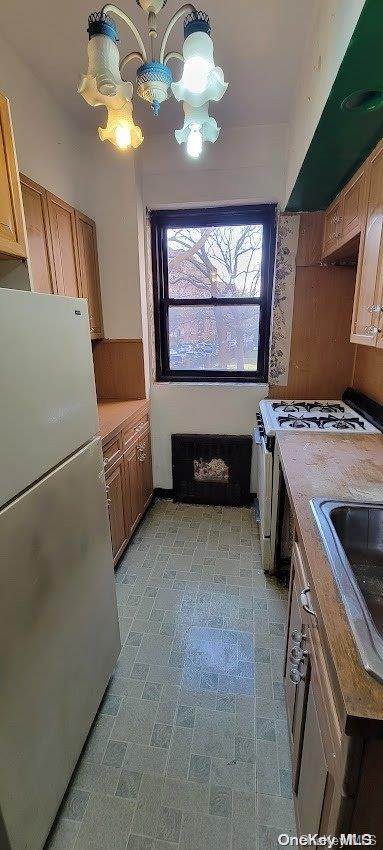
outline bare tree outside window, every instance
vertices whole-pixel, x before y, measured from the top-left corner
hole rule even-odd
[[[232,226],[167,230],[168,259],[169,298],[223,298],[260,297],[263,225]],[[218,369],[234,371],[256,371],[257,360],[259,321],[259,308],[250,306],[228,307],[172,307],[169,314],[170,367],[176,369]]]
[[[223,222],[208,222],[212,211],[193,211],[190,215],[179,213],[179,227],[176,213],[158,213],[168,219],[162,229],[163,256],[161,266],[166,262],[166,278],[160,284],[160,297],[157,302],[163,321],[162,330],[156,344],[167,346],[165,357],[169,374],[202,375],[232,376],[236,380],[238,375],[256,376],[260,369],[259,349],[262,335],[263,348],[268,332],[271,286],[270,263],[264,261],[270,260],[270,207],[268,216],[254,214],[253,222],[246,208],[236,208],[232,224],[226,210]],[[265,362],[265,351],[261,351],[261,364]],[[219,210],[215,210],[213,216],[219,219]],[[238,221],[242,209],[244,222]],[[195,223],[196,216],[203,221]]]

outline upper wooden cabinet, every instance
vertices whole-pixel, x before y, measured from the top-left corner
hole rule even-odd
[[[381,320],[383,308],[382,265],[383,236],[383,145],[379,144],[367,161],[366,176],[367,180],[366,191],[366,217],[360,245],[351,333],[351,341],[370,346],[381,344]]]
[[[5,96],[0,93],[0,256],[26,258],[27,256],[23,209],[17,163],[13,133],[9,102]]]
[[[322,257],[334,261],[349,257],[357,260],[356,282],[350,340],[355,343],[375,347],[383,347],[383,140],[381,140],[362,166],[351,179],[325,213]]]
[[[79,262],[76,228],[75,213],[74,209],[61,199],[47,192],[47,198],[52,244],[54,269],[58,294],[76,297],[81,297]]]
[[[56,293],[57,289],[54,271],[54,265],[47,199],[45,190],[25,176],[20,173],[20,178],[26,226],[27,231],[29,260],[29,270],[32,288],[34,291],[51,294]]]
[[[353,254],[355,249],[351,241],[359,236],[363,227],[365,216],[365,166],[363,165],[356,173],[325,213],[322,256],[325,259],[340,256],[347,256],[349,245]]]
[[[91,219],[25,176],[20,174],[28,243],[28,256],[32,289],[39,292],[87,298],[88,303],[91,339],[99,339],[103,337],[102,309],[101,304],[96,229],[95,222]]]
[[[91,335],[92,339],[98,339],[103,337],[103,329],[100,290],[98,258],[97,250],[96,227],[95,222],[84,214],[75,210],[75,218],[79,258],[80,280],[82,296],[87,298],[88,302]]]

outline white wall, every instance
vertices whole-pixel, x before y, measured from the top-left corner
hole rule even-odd
[[[137,249],[138,231],[134,159],[120,155],[107,142],[103,146],[98,138],[97,127],[104,119],[103,110],[94,110],[94,132],[83,132],[60,107],[57,101],[7,43],[0,38],[0,88],[10,99],[19,169],[25,174],[95,219],[97,224],[103,310],[106,336],[117,338],[142,338],[138,253]],[[90,108],[84,102],[84,109]]]
[[[184,145],[179,146],[172,135],[146,137],[137,161],[142,172],[143,198],[146,205],[153,208],[232,203],[284,202],[288,138],[288,127],[283,124],[221,129],[219,140],[213,145],[206,143],[200,159],[194,161],[187,156]]]
[[[159,208],[198,206],[231,203],[253,203],[282,202],[284,198],[287,155],[287,127],[283,125],[260,125],[246,128],[224,129],[216,145],[207,145],[202,158],[196,162],[187,157],[184,146],[179,147],[171,137],[147,137],[137,160],[141,169],[144,207]],[[153,383],[151,390],[151,416],[154,480],[155,486],[168,489],[172,487],[171,459],[171,433],[197,433],[251,434],[255,424],[258,401],[267,395],[268,387],[264,385]],[[251,489],[255,490],[255,470],[253,470]]]
[[[171,452],[171,433],[231,434],[236,435],[251,434],[256,424],[256,413],[260,399],[266,398],[268,390],[267,385],[240,385],[208,384],[204,385],[159,383],[152,385],[151,396],[151,418],[154,486],[172,489]],[[251,490],[255,493],[255,467],[252,471]]]
[[[321,0],[310,37],[305,47],[302,58],[302,64],[296,98],[290,124],[291,129],[288,161],[285,202],[287,203],[320,118],[360,14],[366,0]]]

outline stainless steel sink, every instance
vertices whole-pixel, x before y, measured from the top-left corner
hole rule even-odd
[[[313,499],[311,504],[332,568],[353,634],[365,669],[376,678],[383,682],[383,504],[374,503],[340,502],[323,499]]]

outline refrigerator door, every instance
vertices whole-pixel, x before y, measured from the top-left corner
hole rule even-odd
[[[1,401],[0,434],[1,455],[0,502],[1,507],[92,438],[98,433],[98,423],[87,302],[83,299],[70,298],[12,290],[0,290],[0,397]]]
[[[41,850],[86,738],[119,653],[120,643],[100,438],[96,439],[57,468],[0,512],[0,660],[1,682],[0,715],[0,835],[5,829],[1,846],[13,850]]]

